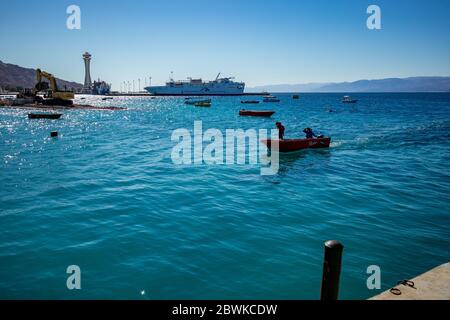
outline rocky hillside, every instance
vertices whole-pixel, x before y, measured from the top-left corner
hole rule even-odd
[[[36,73],[35,69],[28,68],[24,68],[16,65],[5,63],[0,60],[0,86],[5,89],[22,88],[33,88],[36,83]],[[65,86],[69,89],[74,89],[76,90],[82,88],[82,84],[77,83],[63,80],[57,78],[57,83],[60,88],[64,88]]]

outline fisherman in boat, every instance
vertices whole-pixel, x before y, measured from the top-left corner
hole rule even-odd
[[[281,122],[276,122],[276,126],[279,131],[279,139],[282,140],[284,139],[285,128],[282,124]]]
[[[317,137],[314,133],[311,128],[306,128],[302,131],[306,134],[306,139],[311,139],[315,137],[317,138]]]

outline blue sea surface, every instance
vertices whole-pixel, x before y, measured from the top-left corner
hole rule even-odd
[[[342,94],[302,94],[298,101],[287,94],[279,95],[281,103],[240,105],[241,97],[212,97],[212,108],[198,108],[184,104],[184,98],[119,97],[107,102],[93,96],[77,101],[102,106],[112,105],[129,108],[124,111],[70,110],[59,120],[28,120],[26,110],[0,108],[0,299],[319,299],[324,241],[336,238],[344,244],[340,299],[366,299],[382,291],[367,289],[367,266],[378,265],[381,269],[382,290],[390,288],[399,280],[411,278],[450,260],[450,93],[408,94],[354,94],[359,103],[353,105],[340,103]],[[203,120],[203,129],[272,129],[276,120],[284,123],[287,138],[303,137],[302,128],[307,127],[332,137],[331,149],[303,151],[281,157],[279,173],[273,176],[260,176],[261,165],[175,165],[170,155],[176,143],[170,140],[173,130],[184,127],[192,132],[195,120]],[[68,290],[66,268],[77,264],[81,269],[81,290]],[[241,108],[272,109],[277,112],[271,119],[240,117],[238,113]],[[59,131],[58,139],[49,138],[49,132]]]

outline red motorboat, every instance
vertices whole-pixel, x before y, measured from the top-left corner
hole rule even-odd
[[[327,148],[330,146],[331,138],[327,137],[322,138],[302,139],[278,140],[279,144],[279,152],[291,152],[309,148]],[[272,145],[272,140],[262,140],[263,144],[264,142],[270,150]]]
[[[241,110],[239,113],[240,116],[245,116],[264,117],[271,117],[274,113],[275,115],[275,111],[265,111],[247,110]]]

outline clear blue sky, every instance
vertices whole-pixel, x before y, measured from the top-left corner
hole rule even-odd
[[[117,90],[121,81],[153,76],[153,84],[163,84],[168,78],[170,71],[174,71],[175,78],[197,77],[214,78],[219,71],[226,75],[232,75],[252,86],[268,84],[346,81],[392,77],[402,77],[424,75],[450,76],[450,0],[334,0],[220,0],[152,0],[102,1],[94,0],[26,1],[16,0],[1,3],[0,35],[1,43],[0,60],[33,68],[40,67],[64,79],[84,82],[82,53],[87,50],[93,55],[92,76],[111,82]],[[366,9],[371,4],[380,5],[382,12],[382,30],[373,31],[366,28]],[[66,9],[71,3],[81,6],[81,30],[67,30],[66,25]]]

